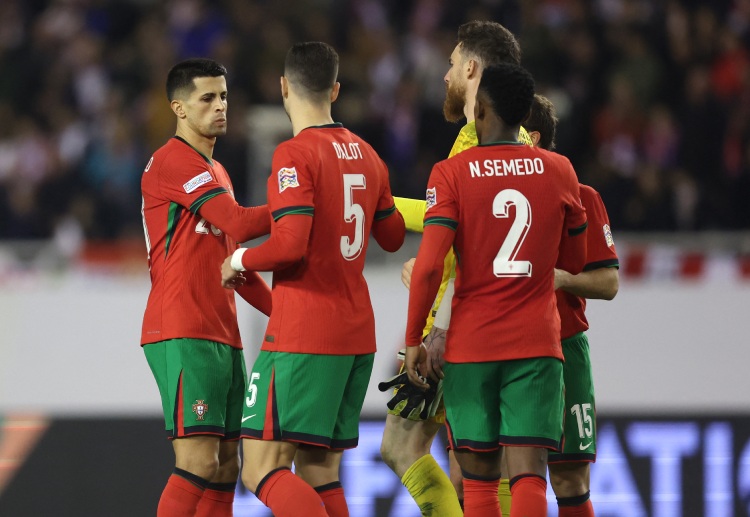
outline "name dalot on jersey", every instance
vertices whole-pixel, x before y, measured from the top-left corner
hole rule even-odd
[[[278,177],[279,193],[281,193],[285,190],[289,188],[295,188],[300,186],[298,178],[298,174],[295,167],[289,168],[283,168],[278,171]]]

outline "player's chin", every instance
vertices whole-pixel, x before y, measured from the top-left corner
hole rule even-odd
[[[220,126],[218,125],[211,128],[209,136],[214,137],[222,136],[226,135],[227,131],[226,125]]]

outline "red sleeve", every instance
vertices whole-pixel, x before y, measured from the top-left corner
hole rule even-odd
[[[382,249],[388,252],[393,252],[398,251],[404,242],[405,234],[405,224],[402,214],[396,209],[395,202],[391,193],[387,166],[383,163],[382,175],[383,189],[379,198],[373,223],[371,233]]]
[[[419,346],[422,341],[422,334],[427,318],[439,289],[442,279],[445,256],[453,244],[455,237],[455,231],[447,227],[438,225],[430,225],[425,228],[418,254],[413,268],[409,297],[407,327],[405,340],[406,346]]]
[[[564,230],[565,232],[560,243],[557,267],[575,275],[581,272],[586,262],[587,244],[587,226],[586,211],[581,202],[579,186],[575,172],[566,158],[567,170],[563,169],[563,174],[567,173],[563,179],[567,183],[563,186],[567,189],[567,201]]]
[[[382,219],[377,219],[373,222],[372,229],[372,234],[382,249],[388,252],[394,252],[399,250],[403,243],[405,238],[405,224],[402,214],[395,209],[395,203],[393,206],[393,213]]]
[[[181,205],[196,215],[201,206],[209,200],[229,191],[219,182],[216,176],[207,169],[207,163],[196,153],[179,154],[172,150],[168,159],[164,158],[159,174],[159,189],[162,196]]]
[[[266,316],[270,316],[272,305],[271,289],[257,272],[254,271],[245,273],[246,279],[246,283],[241,286],[236,288],[236,292],[247,302]]]
[[[422,340],[422,333],[442,280],[445,256],[455,241],[455,231],[458,225],[459,212],[455,185],[451,180],[450,171],[440,162],[434,167],[430,176],[426,195],[427,203],[424,232],[412,275],[409,297],[409,302],[406,337],[405,342],[407,346],[418,346]]]
[[[199,215],[234,239],[238,242],[245,242],[270,233],[271,217],[267,205],[255,207],[242,207],[230,196],[216,196],[205,202],[199,209]]]
[[[604,267],[619,267],[619,262],[605,206],[598,192],[589,186],[581,184],[580,189],[581,201],[586,210],[588,220],[587,237],[587,257],[584,272]]]
[[[272,225],[270,238],[255,248],[247,248],[242,257],[242,264],[245,269],[251,271],[272,271],[281,269],[297,262],[303,258],[307,248],[313,221],[312,217],[305,215],[286,215]]]

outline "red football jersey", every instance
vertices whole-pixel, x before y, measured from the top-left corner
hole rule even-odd
[[[390,190],[387,167],[369,144],[337,123],[304,129],[296,136],[277,147],[273,159],[272,174],[268,181],[268,206],[275,221],[291,213],[313,216],[312,229],[303,261],[273,273],[272,300],[273,306],[262,350],[337,355],[374,353],[376,348],[374,318],[369,292],[363,273],[370,232],[373,221],[395,214],[395,205]]]
[[[563,232],[575,236],[586,229],[586,213],[580,202],[577,176],[566,157],[539,148],[505,142],[475,147],[435,165],[429,181],[425,225],[438,224],[456,229],[454,247],[458,262],[450,327],[447,338],[445,360],[456,363],[483,362],[549,356],[562,359],[559,316],[554,295],[554,269]],[[574,261],[583,264],[583,255]]]
[[[581,184],[580,189],[581,202],[585,209],[588,221],[587,236],[587,253],[586,264],[583,270],[588,271],[606,267],[619,267],[619,261],[617,256],[606,210],[602,200],[598,192],[589,186]],[[588,329],[589,325],[585,315],[586,299],[558,289],[556,292],[558,308],[561,319],[561,337],[565,339]]]
[[[226,170],[217,162],[201,154],[182,139],[175,137],[154,153],[142,176],[143,216],[151,280],[152,284],[143,321],[141,345],[176,338],[191,338],[211,340],[242,348],[237,321],[234,291],[221,287],[220,264],[238,248],[237,242],[197,214],[199,209],[207,200],[226,193],[233,196],[232,184]]]

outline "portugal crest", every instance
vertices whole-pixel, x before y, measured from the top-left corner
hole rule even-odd
[[[198,421],[203,421],[207,413],[209,408],[208,404],[201,400],[197,400],[192,406],[192,410],[196,415]]]

